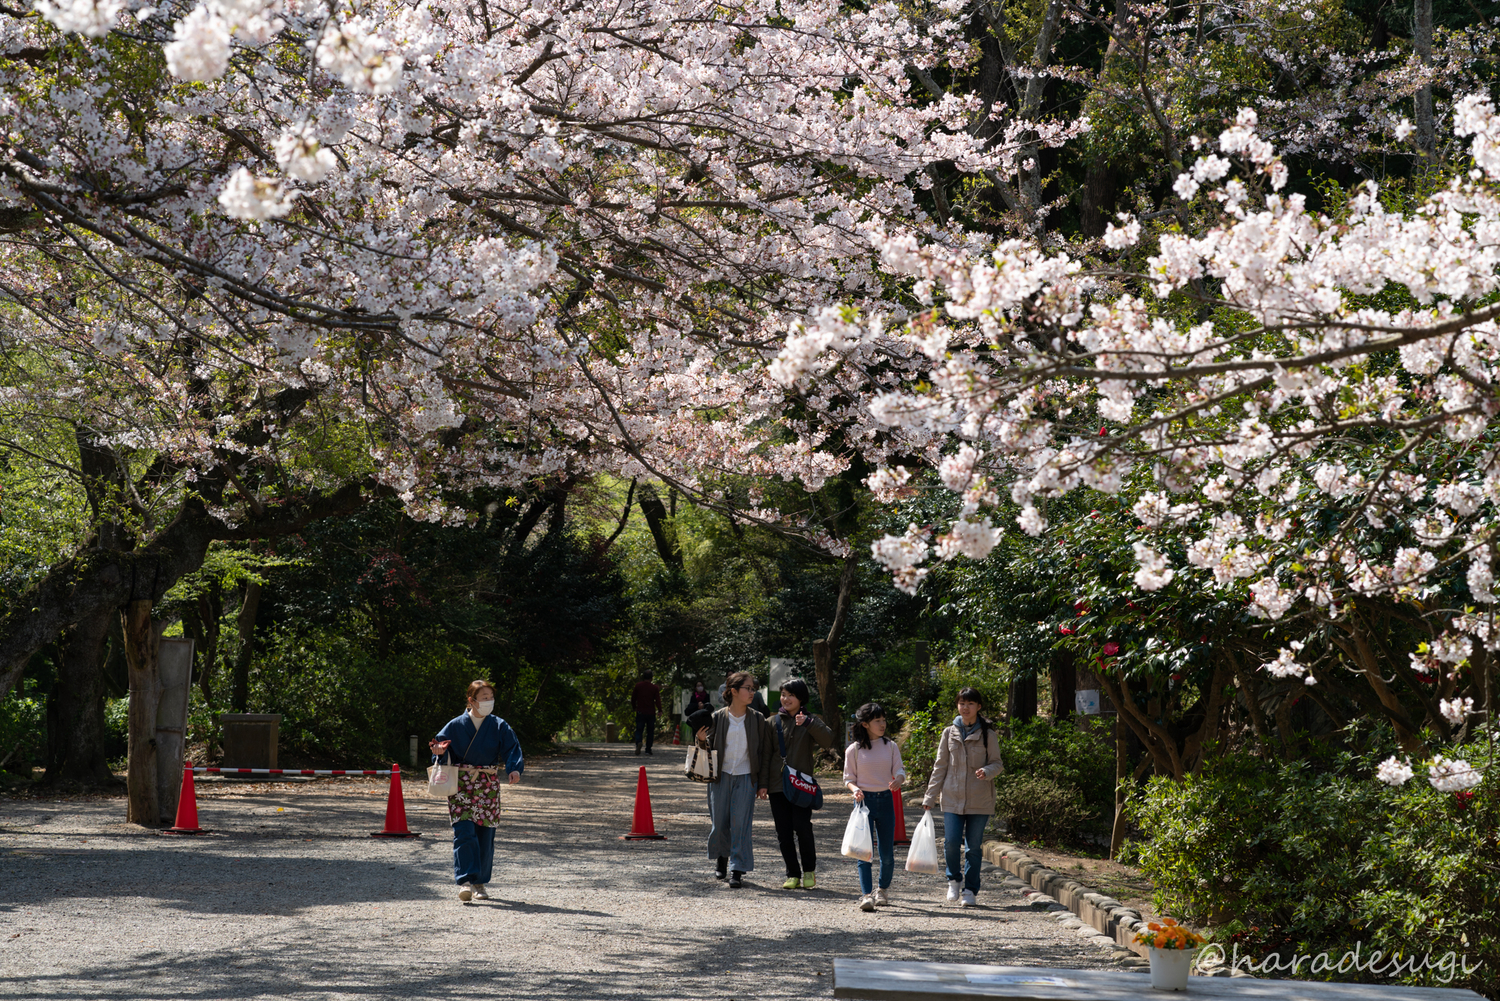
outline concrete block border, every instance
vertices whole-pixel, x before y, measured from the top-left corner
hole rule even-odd
[[[1139,912],[1085,885],[1045,867],[1014,845],[1000,841],[990,841],[983,844],[983,854],[986,860],[1002,868],[1037,891],[1030,899],[1034,906],[1044,906],[1054,901],[1074,914],[1081,923],[1113,941],[1116,946],[1144,959],[1148,956],[1146,947],[1134,942],[1134,935],[1144,924]]]

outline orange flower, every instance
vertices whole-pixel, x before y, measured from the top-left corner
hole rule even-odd
[[[1191,949],[1205,941],[1203,936],[1180,924],[1171,918],[1165,918],[1162,923],[1152,922],[1147,925],[1147,930],[1136,933],[1135,941],[1140,944],[1144,944],[1160,949]]]

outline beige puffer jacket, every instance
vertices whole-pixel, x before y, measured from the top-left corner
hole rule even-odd
[[[993,815],[995,806],[995,789],[993,779],[1004,771],[996,730],[992,723],[988,728],[987,739],[982,742],[977,724],[966,739],[961,738],[958,725],[951,725],[944,730],[939,741],[936,761],[923,801],[923,809],[931,809],[941,801],[941,812],[965,815]],[[974,772],[982,768],[985,776],[979,779]]]

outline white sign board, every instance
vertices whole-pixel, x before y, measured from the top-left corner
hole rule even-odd
[[[155,736],[157,744],[158,800],[161,821],[174,822],[182,780],[185,734],[190,698],[194,647],[193,639],[160,639],[158,654],[158,672],[159,694]]]
[[[1075,710],[1080,715],[1094,715],[1101,713],[1101,703],[1100,690],[1096,689],[1076,690],[1075,697]]]

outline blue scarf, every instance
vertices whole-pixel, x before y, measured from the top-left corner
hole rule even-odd
[[[977,715],[973,727],[964,724],[961,716],[956,716],[954,720],[954,725],[958,730],[961,739],[966,740],[970,734],[979,731],[981,724]]]

